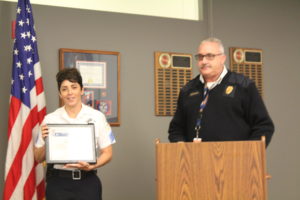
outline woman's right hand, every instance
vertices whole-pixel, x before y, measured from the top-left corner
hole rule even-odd
[[[45,140],[49,133],[49,130],[47,125],[42,125],[41,128],[42,136],[43,140]]]

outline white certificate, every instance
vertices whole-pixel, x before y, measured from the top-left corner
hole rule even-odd
[[[106,62],[105,62],[83,61],[79,60],[77,61],[76,62],[76,66],[79,70],[81,74],[82,78],[82,82],[84,87],[95,88],[101,88],[105,89],[106,87]]]
[[[46,124],[49,128],[49,132],[48,136],[46,140],[46,159],[47,163],[75,163],[79,161],[84,161],[90,163],[96,163],[96,150],[94,128],[94,124]]]

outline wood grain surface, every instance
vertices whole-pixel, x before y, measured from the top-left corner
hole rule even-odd
[[[248,200],[257,200],[266,199],[265,147],[262,141],[244,141],[240,142],[213,142],[191,143],[156,143],[156,163],[157,199],[160,200]]]

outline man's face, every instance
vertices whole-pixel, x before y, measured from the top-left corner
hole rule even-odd
[[[223,68],[226,58],[226,56],[221,52],[219,44],[214,42],[204,42],[203,44],[199,46],[198,51],[198,63],[199,71],[207,82],[209,82],[216,81],[222,72]]]

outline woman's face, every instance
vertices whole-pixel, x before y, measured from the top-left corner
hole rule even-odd
[[[66,107],[74,107],[78,105],[81,105],[81,95],[83,95],[83,90],[77,82],[71,82],[68,80],[64,80],[60,86],[59,95],[63,102]]]

